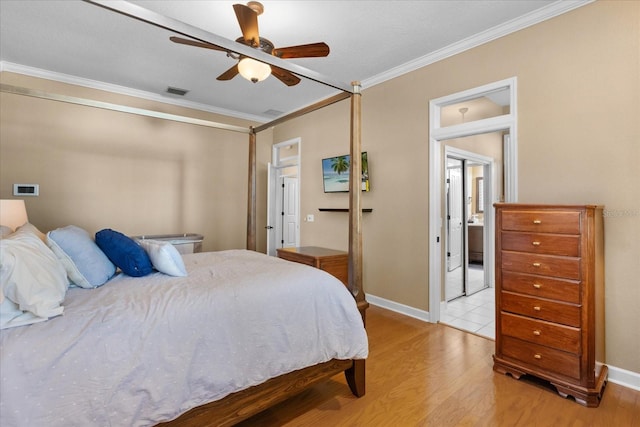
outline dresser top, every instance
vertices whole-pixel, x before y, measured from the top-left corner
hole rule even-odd
[[[348,252],[331,249],[321,247],[311,246],[306,246],[302,247],[298,247],[280,248],[276,251],[283,251],[295,253],[315,257],[322,257],[340,255],[344,255]]]

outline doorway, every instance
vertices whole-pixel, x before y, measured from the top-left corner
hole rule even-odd
[[[300,245],[300,216],[299,211],[300,201],[300,137],[276,144],[272,147],[272,162],[268,164],[267,217],[267,226],[265,227],[267,235],[267,255],[276,256],[276,249],[286,247],[295,247]]]
[[[484,202],[485,185],[484,174],[491,176],[493,160],[474,160],[460,151],[447,150],[446,159],[447,164],[445,185],[446,203],[446,225],[445,229],[446,261],[444,287],[445,303],[461,297],[469,296],[490,287],[487,271],[484,266],[485,262],[490,263],[493,257],[489,254],[485,254],[484,243],[486,239],[484,223]]]
[[[493,263],[493,254],[486,249],[491,236],[486,231],[485,222],[491,222],[493,210],[485,210],[485,202],[492,199],[494,168],[499,170],[496,159],[458,149],[447,145],[444,149],[446,168],[443,191],[446,199],[445,208],[446,225],[444,229],[445,250],[446,258],[442,292],[444,296],[441,306],[440,321],[445,324],[490,338],[495,338],[495,297],[490,279],[490,267]],[[481,143],[484,150],[489,153],[501,150],[501,135],[497,133],[471,137],[479,148]],[[451,140],[447,144],[460,144],[461,140]],[[495,156],[501,161],[501,153]]]
[[[497,201],[515,202],[517,198],[517,125],[516,78],[514,77],[436,99],[430,101],[429,188],[429,321],[435,323],[441,321],[441,311],[447,305],[443,285],[447,268],[446,257],[446,193],[445,183],[446,175],[446,150],[450,141],[492,133],[499,133],[502,150],[501,155],[502,161],[496,161],[492,171],[485,170],[481,182],[483,210],[483,254],[487,256],[494,253],[494,236],[493,203]],[[483,271],[489,285],[493,287],[495,267],[485,256],[483,260]],[[487,110],[477,109],[475,104],[482,105],[493,104],[495,108]],[[484,291],[470,296],[481,295]],[[470,152],[469,146],[463,146]],[[498,191],[498,182],[502,189]]]

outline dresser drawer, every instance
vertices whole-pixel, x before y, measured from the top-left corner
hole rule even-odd
[[[525,294],[532,296],[556,300],[576,304],[580,304],[580,289],[581,285],[579,281],[573,281],[553,278],[542,276],[506,271],[502,271],[502,289],[508,291]]]
[[[520,252],[502,251],[501,256],[501,267],[503,270],[548,276],[576,280],[580,280],[580,258],[566,257],[547,255],[532,254]]]
[[[530,342],[577,354],[581,354],[580,338],[580,329],[540,320],[533,319],[508,313],[502,313],[501,320],[501,324],[502,334]]]
[[[501,242],[502,250],[544,254],[576,257],[580,257],[580,237],[576,235],[548,234],[536,233],[511,232],[502,232]]]
[[[580,234],[580,219],[581,213],[578,211],[547,211],[525,210],[514,211],[504,210],[501,213],[502,230],[509,231],[539,232],[544,233],[573,234],[575,235]]]
[[[574,354],[523,341],[505,335],[502,339],[502,352],[503,356],[517,360],[519,362],[534,366],[544,370],[579,380],[580,378],[580,357]]]
[[[581,327],[581,306],[522,295],[505,291],[501,291],[501,308],[502,312],[508,312],[523,315],[566,325],[577,327]]]

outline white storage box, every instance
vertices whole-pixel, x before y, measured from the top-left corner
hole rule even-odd
[[[145,240],[143,239],[168,241],[177,248],[178,252],[182,254],[196,253],[202,251],[202,242],[204,238],[201,234],[186,233],[188,234],[175,234],[151,235],[133,236],[132,239],[136,239]]]

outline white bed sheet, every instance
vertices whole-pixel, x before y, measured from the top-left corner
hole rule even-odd
[[[172,277],[157,273],[140,279],[119,275],[98,289],[70,289],[65,297],[63,315],[42,323],[0,331],[0,426],[145,426],[172,419],[194,407],[260,383],[272,377],[332,359],[360,359],[368,356],[367,336],[354,299],[339,280],[320,270],[246,250],[233,250],[184,255],[189,277]]]

